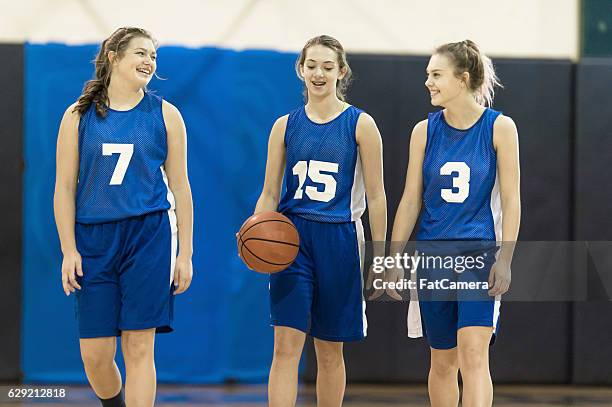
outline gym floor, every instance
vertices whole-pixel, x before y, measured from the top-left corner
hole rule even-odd
[[[570,406],[595,407],[612,406],[612,388],[560,386],[536,386],[500,385],[495,387],[495,407],[527,407]],[[161,385],[158,389],[156,405],[162,407],[193,407],[197,406],[238,407],[266,406],[266,385],[187,386]],[[423,386],[395,385],[350,385],[347,389],[343,406],[349,407],[377,407],[399,405],[407,407],[428,406],[427,388]],[[29,406],[44,404],[48,406],[70,406],[97,407],[99,403],[87,386],[66,386],[68,396],[62,400],[45,399],[26,401],[13,401],[0,403],[0,407]],[[300,387],[297,407],[317,406],[314,385],[305,385]]]

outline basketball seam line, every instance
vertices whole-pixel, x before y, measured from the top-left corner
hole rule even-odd
[[[244,246],[248,241],[252,240],[261,241],[270,242],[288,245],[299,248],[299,244],[296,244],[298,245],[289,242],[274,240],[262,238],[250,237],[252,238],[248,238],[245,240],[243,242],[241,238],[241,241],[243,245]]]
[[[244,243],[240,248],[240,258],[245,262],[248,267],[252,269],[253,268],[243,255],[242,250],[243,246],[244,248]]]
[[[248,252],[261,261],[268,264],[272,265],[281,266],[288,265],[292,264],[294,260],[290,261],[292,262],[282,263],[275,263],[267,261],[261,258],[254,253],[245,245],[242,246],[248,251]]]
[[[289,225],[295,229],[297,232],[297,229],[294,224],[291,223],[280,219],[274,219],[270,220],[263,220],[256,223],[252,225],[246,230],[241,234],[239,230],[239,236],[243,235],[242,234],[246,234],[250,229],[259,224],[267,222],[281,222]]]

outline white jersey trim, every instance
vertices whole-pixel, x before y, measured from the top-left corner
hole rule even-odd
[[[162,174],[163,180],[166,186],[167,190],[167,200],[170,204],[170,209],[175,209],[175,199],[173,194],[171,190],[170,189],[168,179],[163,165],[159,167]]]
[[[493,224],[495,235],[495,241],[500,242],[502,238],[502,212],[500,191],[498,171],[496,170],[495,182],[491,193],[490,202],[490,206],[492,217]]]
[[[358,149],[356,159],[353,183],[351,191],[351,220],[356,221],[360,219],[364,212],[366,207],[365,194],[365,188],[362,167],[359,151]]]

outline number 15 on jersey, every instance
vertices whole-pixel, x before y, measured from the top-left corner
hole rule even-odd
[[[292,169],[293,175],[297,175],[299,184],[293,199],[303,199],[303,193],[305,192],[308,198],[315,201],[328,202],[332,200],[336,194],[337,184],[336,179],[331,175],[322,172],[333,173],[338,173],[339,165],[336,163],[313,160],[307,161],[298,161]],[[312,186],[307,186],[303,188],[307,177],[315,183],[323,184],[323,191],[319,191],[319,188]]]

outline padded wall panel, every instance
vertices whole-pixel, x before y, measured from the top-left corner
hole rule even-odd
[[[0,44],[0,86],[2,93],[0,100],[0,139],[2,143],[0,150],[0,172],[2,176],[2,199],[0,199],[0,211],[4,214],[0,236],[0,287],[4,288],[0,301],[0,315],[3,320],[0,337],[0,381],[15,381],[21,376],[20,361],[20,347],[22,276],[21,260],[22,244],[22,185],[23,163],[22,157],[23,139],[23,44]]]

